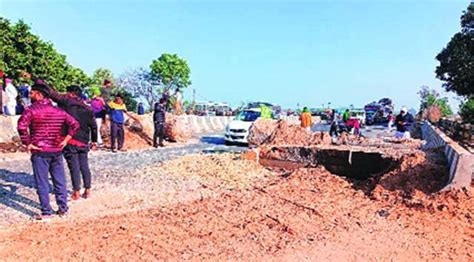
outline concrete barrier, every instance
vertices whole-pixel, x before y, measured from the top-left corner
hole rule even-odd
[[[443,147],[445,156],[447,157],[449,172],[449,180],[447,185],[444,190],[448,190],[455,188],[469,187],[474,177],[474,155],[461,146],[450,138],[439,129],[430,124],[428,121],[424,121],[421,127],[423,140],[427,141],[423,149],[427,149]]]
[[[295,123],[300,123],[300,119],[299,116],[280,116],[280,119],[287,121],[294,124]],[[312,117],[313,123],[320,123],[321,121],[321,117],[317,116],[314,116]]]

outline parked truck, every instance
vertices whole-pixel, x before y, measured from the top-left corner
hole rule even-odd
[[[393,112],[394,108],[394,106],[391,99],[387,98],[382,98],[377,102],[375,101],[364,106],[366,107],[364,107],[366,118],[366,124],[369,125],[376,124],[380,124],[388,122],[388,116]]]

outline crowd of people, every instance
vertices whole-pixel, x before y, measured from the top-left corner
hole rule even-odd
[[[347,109],[341,114],[339,114],[333,109],[331,115],[330,135],[333,137],[337,136],[344,132],[356,135],[361,135],[362,120],[353,112]],[[395,138],[402,139],[410,139],[415,124],[415,120],[412,114],[409,113],[406,107],[402,107],[399,114],[396,116],[391,112],[387,117],[387,129],[390,133],[395,125]],[[310,115],[310,114],[305,106],[300,117],[302,127],[307,128],[313,124],[308,120]]]
[[[102,88],[93,89],[91,98],[84,97],[82,88],[75,85],[67,86],[65,95],[60,93],[40,79],[35,79],[33,85],[27,87],[27,96],[22,97],[21,110],[17,110],[20,104],[11,102],[10,98],[19,96],[16,88],[8,79],[2,98],[6,95],[3,112],[9,114],[14,112],[21,115],[18,121],[17,129],[22,143],[31,154],[31,160],[34,178],[41,207],[41,213],[35,216],[35,220],[47,220],[56,215],[63,217],[68,214],[68,200],[74,201],[83,198],[91,198],[92,177],[88,159],[89,151],[104,147],[101,131],[101,126],[109,122],[111,131],[110,148],[111,152],[125,151],[124,144],[125,136],[124,132],[125,115],[137,121],[139,120],[128,112],[123,97],[120,93],[112,94],[111,81],[105,80]],[[153,147],[163,147],[165,120],[168,102],[165,94],[154,106],[153,120],[155,125],[155,130],[153,140]],[[63,158],[65,159],[71,176],[72,188],[72,195],[68,197]],[[53,211],[49,198],[49,176],[50,174],[58,210]]]

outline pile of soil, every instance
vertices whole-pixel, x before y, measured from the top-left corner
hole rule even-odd
[[[134,150],[138,149],[149,148],[152,144],[152,139],[150,138],[139,129],[137,127],[139,123],[133,124],[128,124],[124,126],[124,132],[125,138],[124,145],[124,149],[129,150]],[[109,148],[111,144],[111,136],[110,125],[106,124],[101,126],[101,132],[103,139],[103,143]]]
[[[274,132],[277,125],[278,120],[268,119],[257,119],[252,125],[250,129],[249,130],[248,141],[250,146],[257,146],[261,145],[268,140],[272,133]]]
[[[188,142],[192,136],[192,132],[191,128],[185,119],[169,113],[166,113],[165,133],[165,137],[168,141],[175,142]],[[130,127],[130,130],[138,134],[143,137],[148,141],[152,141],[154,133],[153,114],[139,115],[132,113],[138,120],[128,119],[125,124]]]
[[[324,144],[330,144],[331,140],[328,133],[324,132],[312,132],[307,130],[296,124],[292,124],[282,120],[270,120],[260,119],[255,121],[249,131],[249,145],[253,147],[264,145],[297,145],[304,146]]]
[[[191,127],[184,119],[172,114],[167,113],[166,116],[165,132],[165,136],[171,141],[176,142],[186,142],[190,140],[192,136],[192,129]]]
[[[436,123],[439,122],[439,121],[443,115],[440,107],[435,105],[433,105],[423,110],[422,114],[422,118],[425,119],[426,119],[432,123]]]
[[[158,167],[147,167],[150,169],[159,168],[164,173],[173,176],[181,178],[194,180],[206,186],[215,188],[222,187],[226,189],[242,189],[249,188],[251,183],[259,179],[265,179],[274,175],[263,167],[253,161],[243,160],[238,155],[234,154],[204,155],[200,154],[198,155],[188,155],[175,160],[169,161],[163,165]]]
[[[9,142],[7,143],[0,143],[0,153],[8,153],[23,152],[27,152],[26,147],[21,144],[21,142]]]

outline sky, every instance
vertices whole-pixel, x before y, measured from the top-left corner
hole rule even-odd
[[[68,62],[90,74],[98,67],[110,68],[116,76],[128,70],[139,67],[147,67],[163,53],[174,53],[187,60],[190,68],[192,85],[185,91],[185,97],[190,99],[195,88],[197,101],[222,101],[237,105],[244,101],[266,101],[293,108],[297,106],[320,107],[324,105],[361,107],[369,102],[390,96],[397,106],[419,107],[418,90],[423,84],[442,92],[441,82],[435,78],[434,71],[438,63],[434,58],[460,28],[459,17],[469,4],[468,0],[425,1],[421,0],[388,0],[366,1],[353,0],[313,1],[166,1],[42,0],[0,0],[0,15],[14,22],[21,18],[32,27],[32,31],[43,39],[52,42],[58,51],[66,55]],[[457,111],[457,103],[451,94],[440,92],[448,97]]]

